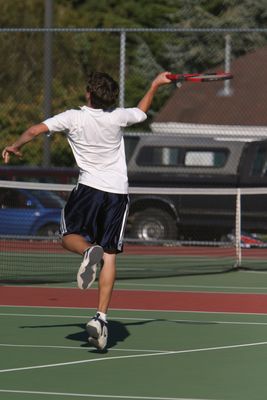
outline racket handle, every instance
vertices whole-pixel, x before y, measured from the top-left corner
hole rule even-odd
[[[171,80],[174,81],[178,80],[180,76],[179,74],[168,74],[167,73],[166,78]]]

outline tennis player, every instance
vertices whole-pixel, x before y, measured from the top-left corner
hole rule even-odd
[[[152,82],[149,89],[135,108],[114,108],[119,94],[118,84],[106,73],[96,72],[89,75],[86,91],[87,105],[82,106],[79,110],[70,109],[27,129],[14,144],[5,148],[2,153],[5,164],[9,162],[11,154],[22,158],[21,147],[37,136],[49,132],[65,132],[80,171],[77,185],[73,190],[62,212],[60,229],[63,247],[72,252],[82,255],[83,259],[77,274],[77,284],[80,289],[88,289],[96,278],[97,265],[101,263],[98,282],[99,297],[96,315],[86,325],[89,343],[102,351],[106,346],[108,334],[107,323],[107,313],[112,294],[116,273],[116,254],[123,251],[123,238],[129,205],[128,194],[128,182],[123,137],[121,128],[144,121],[147,117],[146,113],[150,107],[154,96],[160,86],[171,82],[166,76],[169,72],[161,72]]]

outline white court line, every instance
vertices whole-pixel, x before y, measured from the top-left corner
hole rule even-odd
[[[204,321],[191,319],[164,319],[163,323],[164,322],[192,323],[201,323],[219,324],[242,325],[267,325],[267,322],[252,322],[234,321],[230,321],[208,320]],[[12,313],[0,313],[0,316],[28,317],[45,318],[74,318],[81,319],[83,318],[87,320],[88,316],[71,315],[49,314],[28,314],[22,313],[24,314]],[[153,322],[153,321],[157,322],[159,320],[156,318],[139,318],[114,316],[109,318],[110,321],[114,320],[137,321],[145,321],[149,322],[149,321]]]
[[[28,394],[49,395],[63,396],[76,397],[87,397],[102,398],[123,399],[144,400],[216,400],[214,399],[205,399],[193,398],[161,397],[133,396],[111,395],[88,394],[71,393],[53,392],[32,391],[20,390],[10,390],[0,389],[0,392],[5,393],[11,393]]]
[[[231,315],[244,315],[263,316],[267,315],[267,312],[262,313],[248,312],[239,312],[217,311],[212,311],[190,310],[178,310],[148,309],[138,309],[118,308],[114,308],[110,307],[110,312],[119,311],[127,312],[129,313],[133,312],[148,313],[170,313],[193,314],[208,314]],[[16,305],[9,305],[0,305],[0,309],[3,308],[19,308],[24,309],[22,308],[37,309],[55,309],[76,310],[93,310],[95,313],[95,308],[83,307],[72,307],[38,306]]]
[[[72,365],[93,363],[103,361],[117,360],[135,358],[151,357],[155,356],[174,355],[190,353],[195,353],[202,352],[223,350],[240,348],[258,346],[267,345],[267,342],[255,342],[253,343],[249,343],[232,345],[203,348],[192,349],[173,351],[168,351],[164,352],[143,354],[122,356],[107,357],[91,359],[73,361],[61,363],[48,364],[31,366],[27,367],[21,367],[17,368],[5,369],[0,370],[0,373],[4,373],[21,371],[57,367]]]
[[[263,271],[257,270],[253,271],[251,270],[247,270],[242,272],[249,273],[262,274],[266,274],[267,272],[267,271]]]
[[[81,315],[71,315],[47,314],[35,314],[17,313],[0,313],[0,316],[10,316],[21,317],[19,316],[28,317],[40,317],[51,318],[55,317],[56,318],[77,318],[81,319],[82,318],[86,319],[90,318],[89,316]],[[147,320],[146,318],[145,320]]]
[[[56,349],[71,350],[82,350],[86,351],[95,350],[94,348],[90,347],[65,346],[47,345],[34,345],[20,344],[16,344],[0,343],[0,347],[7,347],[28,348],[39,348],[37,349],[44,348]],[[145,349],[141,349],[121,348],[110,348],[107,350],[111,351],[124,352],[141,352],[148,353],[152,352],[157,353],[166,353],[166,350],[161,350]]]
[[[148,287],[160,287],[187,288],[192,288],[217,289],[236,289],[245,290],[249,289],[254,290],[267,290],[267,287],[263,287],[243,286],[217,286],[211,285],[213,286],[205,285],[191,285],[171,284],[154,284],[130,283],[125,283],[117,282],[116,285],[119,286],[127,286]]]

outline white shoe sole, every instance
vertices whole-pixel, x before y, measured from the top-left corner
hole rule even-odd
[[[88,342],[95,347],[100,350],[102,350],[106,347],[107,343],[108,333],[107,327],[108,326],[104,325],[101,330],[101,326],[99,322],[92,320],[86,325],[86,330],[88,334]]]
[[[92,285],[95,280],[96,276],[97,265],[101,260],[103,256],[104,252],[101,246],[94,246],[87,250],[86,252],[77,274],[77,284],[79,288],[83,290],[87,289]]]

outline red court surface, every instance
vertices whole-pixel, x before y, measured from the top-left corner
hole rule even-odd
[[[149,310],[189,311],[240,313],[252,313],[267,314],[267,294],[252,294],[222,293],[190,292],[172,292],[133,290],[115,290],[112,299],[110,309]],[[93,308],[97,306],[97,289],[92,289],[85,291],[73,288],[56,288],[9,286],[2,286],[0,289],[0,305],[11,305],[49,307],[70,307]]]
[[[189,254],[193,256],[210,255],[219,255],[223,253],[225,255],[227,254],[232,255],[234,247],[232,246],[222,248],[214,246],[215,247],[207,246],[156,246],[148,245],[150,246],[125,244],[124,249],[124,253],[128,255],[187,255]],[[59,241],[41,241],[35,240],[31,241],[27,240],[0,240],[0,251],[6,251],[27,252],[42,252],[46,251],[50,253],[68,253],[62,246]],[[258,249],[250,249],[250,255],[258,254]],[[261,249],[261,254],[267,256],[267,249]]]

